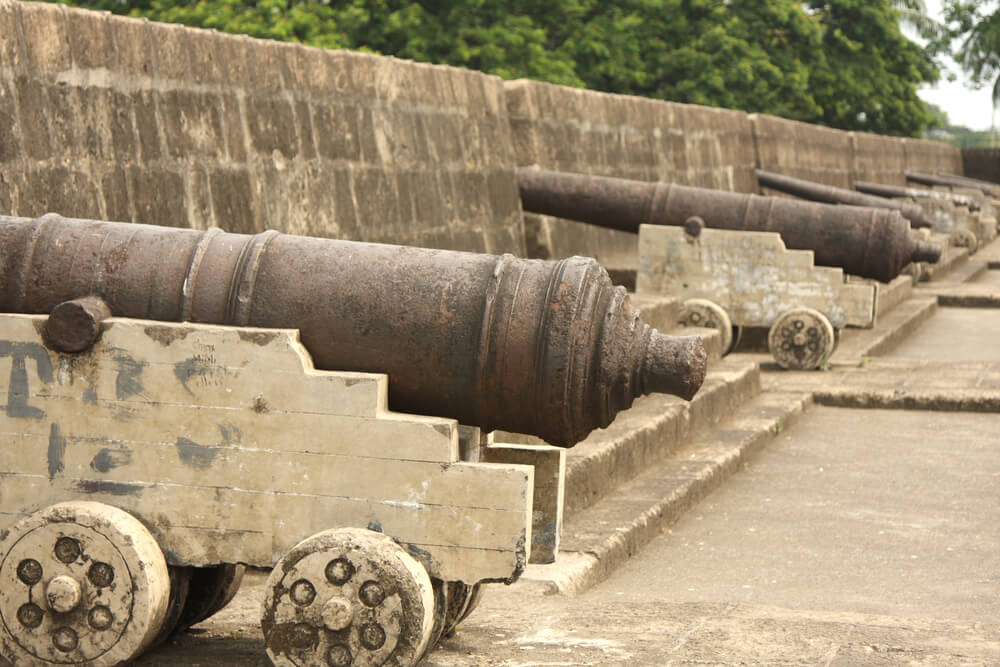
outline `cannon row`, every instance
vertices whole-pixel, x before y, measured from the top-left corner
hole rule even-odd
[[[10,360],[2,427],[19,445],[3,450],[4,505],[0,534],[0,654],[18,664],[117,664],[130,661],[178,630],[210,617],[234,597],[245,566],[272,568],[261,623],[268,654],[275,664],[415,664],[475,607],[485,583],[516,581],[528,563],[551,563],[557,550],[562,509],[563,450],[609,424],[640,395],[657,392],[692,400],[705,378],[708,360],[702,338],[658,332],[644,321],[627,294],[594,259],[575,257],[551,261],[264,233],[249,235],[48,216],[32,219],[0,216],[0,358]],[[827,363],[844,326],[873,327],[878,289],[914,266],[938,261],[942,252],[924,228],[972,235],[972,246],[996,234],[990,192],[961,183],[952,191],[881,191],[876,198],[791,184],[811,202],[523,168],[517,176],[524,210],[637,233],[637,292],[683,299],[676,325],[717,329],[725,351],[735,348],[743,327],[767,327],[769,349],[785,369],[815,369]],[[503,445],[483,435],[494,430],[536,436],[547,446]],[[760,172],[761,184],[774,188],[785,182]]]

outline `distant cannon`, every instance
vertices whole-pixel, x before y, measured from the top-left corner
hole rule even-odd
[[[977,189],[993,199],[1000,199],[1000,185],[956,175],[941,173],[935,175],[908,171],[904,173],[908,180],[930,186],[942,186],[962,188]]]
[[[904,187],[864,182],[855,182],[854,186],[858,191],[889,198],[891,197],[926,198],[947,202],[957,206],[967,207],[971,211],[977,211],[980,207],[979,203],[965,195],[954,193],[948,193],[925,189]]]
[[[905,219],[895,210],[839,206],[676,185],[521,168],[518,172],[520,194],[525,211],[575,220],[608,228],[637,233],[641,223],[682,226],[692,217],[699,217],[707,227],[733,230],[778,232],[788,249],[813,250],[816,264],[843,268],[848,273],[889,282],[908,264],[919,261],[936,262],[942,253],[938,246],[912,239]]]
[[[706,358],[700,338],[665,336],[644,323],[624,292],[594,259],[575,257],[556,262],[285,235],[272,231],[255,236],[121,223],[71,220],[50,214],[34,220],[0,216],[0,311],[45,315],[61,304],[89,296],[101,297],[113,316],[275,328],[297,328],[318,369],[388,373],[391,409],[447,417],[488,430],[500,429],[537,435],[553,444],[572,446],[595,428],[606,426],[639,395],[659,391],[691,399],[704,379]],[[66,310],[66,319],[86,329],[101,319],[79,304]]]
[[[921,207],[917,204],[890,199],[885,197],[866,194],[756,169],[756,174],[760,185],[808,200],[833,204],[841,204],[874,208],[885,208],[897,210],[910,221],[911,226],[916,228],[933,226]]]

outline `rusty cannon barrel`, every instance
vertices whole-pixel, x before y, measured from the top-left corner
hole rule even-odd
[[[910,225],[915,228],[932,227],[932,222],[918,204],[890,199],[818,183],[761,170],[755,170],[760,185],[805,199],[820,202],[875,208],[885,208],[897,210],[910,221]]]
[[[956,175],[940,173],[936,175],[917,172],[908,171],[904,173],[907,180],[929,186],[941,186],[957,188],[977,189],[993,199],[1000,199],[1000,185]]]
[[[393,410],[455,418],[464,424],[536,435],[555,445],[572,446],[595,428],[606,426],[639,395],[657,391],[691,399],[704,380],[707,354],[699,337],[667,337],[644,323],[622,287],[613,286],[605,270],[593,259],[578,257],[554,261],[292,236],[272,231],[248,235],[63,218],[52,214],[36,219],[0,217],[0,312],[47,314],[73,300],[78,307],[58,309],[68,322],[91,323],[101,315],[82,298],[100,296],[113,316],[273,328],[297,328],[318,369],[382,372],[389,374],[389,405]]]
[[[940,192],[932,190],[897,186],[857,181],[854,185],[855,189],[862,192],[888,198],[926,198],[951,203],[955,205],[967,207],[971,211],[976,211],[980,209],[979,203],[964,194]]]
[[[528,169],[519,169],[518,174],[522,204],[525,211],[575,220],[613,229],[637,233],[641,223],[682,226],[690,217],[699,216],[708,227],[738,230],[778,232],[788,248],[813,250],[816,264],[843,268],[846,272],[887,282],[896,277],[905,265],[917,261],[937,262],[941,252],[938,246],[914,240],[909,236],[909,224],[894,210],[841,206],[676,185]]]

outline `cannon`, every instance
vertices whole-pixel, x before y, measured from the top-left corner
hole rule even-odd
[[[932,227],[932,223],[918,204],[899,201],[880,196],[871,195],[778,174],[758,169],[756,173],[760,185],[808,200],[833,204],[841,204],[873,208],[884,208],[897,210],[910,221],[910,225],[915,228]]]
[[[0,217],[0,267],[6,279],[0,289],[0,312],[47,314],[60,304],[89,296],[100,296],[114,316],[159,320],[297,329],[317,368],[389,374],[391,409],[452,418],[488,431],[498,429],[535,435],[554,445],[573,446],[595,427],[604,427],[639,394],[664,391],[690,400],[704,379],[706,358],[700,338],[666,336],[645,324],[622,288],[613,286],[606,272],[592,259],[575,257],[556,262],[285,235],[272,231],[251,235],[68,219],[51,214],[34,220]]]
[[[113,666],[129,663],[176,631],[207,619],[234,597],[245,566],[270,568],[261,622],[266,652],[275,665],[415,665],[474,608],[484,584],[516,581],[528,563],[551,563],[558,548],[564,492],[565,449],[548,446],[508,445],[485,439],[479,427],[518,430],[569,446],[643,393],[662,390],[690,399],[705,378],[705,349],[697,337],[668,337],[647,326],[595,261],[576,257],[557,262],[288,236],[271,231],[254,236],[46,216],[34,220],[0,216],[0,410],[2,507],[0,514],[0,655],[15,664]]]
[[[963,206],[974,212],[980,209],[979,203],[965,195],[954,193],[947,193],[926,189],[904,187],[858,181],[854,185],[858,191],[889,198],[927,198],[949,203],[958,206]]]
[[[707,227],[733,230],[778,232],[788,249],[813,250],[816,264],[841,268],[853,274],[889,283],[908,264],[919,261],[936,262],[941,254],[940,247],[911,238],[908,224],[896,210],[841,206],[667,184],[529,169],[518,169],[518,176],[521,199],[525,211],[575,220],[614,229],[637,233],[641,224],[682,226],[692,217],[699,217]]]
[[[993,199],[1000,199],[1000,185],[956,175],[939,172],[937,175],[908,171],[904,173],[907,180],[929,186],[942,186],[954,188],[962,188],[977,189]]]

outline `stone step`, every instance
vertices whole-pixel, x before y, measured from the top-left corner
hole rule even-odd
[[[937,308],[938,302],[934,296],[913,297],[901,303],[877,321],[876,326],[871,329],[844,329],[841,333],[840,344],[830,359],[830,365],[845,364],[856,364],[865,358],[884,353],[891,349],[933,315]]]
[[[578,594],[606,578],[632,555],[677,520],[679,516],[742,467],[747,459],[798,418],[812,402],[809,393],[776,393],[759,395],[730,414],[714,427],[701,429],[672,450],[666,458],[645,468],[633,479],[618,486],[614,493],[569,516],[564,523],[561,549],[554,565],[529,566],[523,578],[546,593]]]
[[[701,389],[690,403],[664,394],[652,394],[637,399],[631,408],[620,413],[608,428],[596,431],[566,453],[565,499],[564,516],[568,518],[605,496],[652,465],[662,460],[687,439],[692,432],[718,423],[760,392],[760,375],[758,366],[752,362],[735,362],[727,359],[710,364],[709,372]]]

